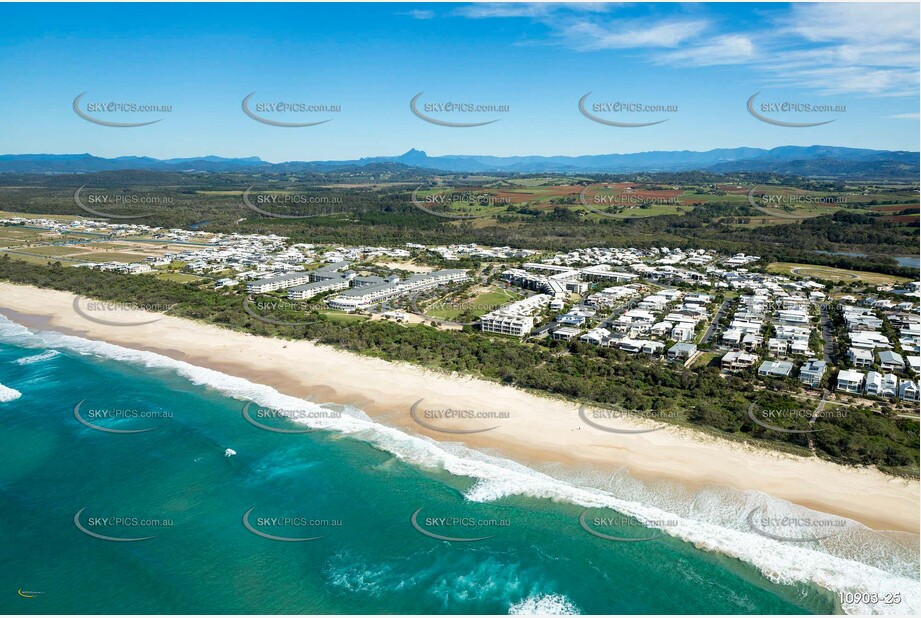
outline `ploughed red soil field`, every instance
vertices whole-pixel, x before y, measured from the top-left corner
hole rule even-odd
[[[876,206],[871,207],[870,210],[877,212],[900,212],[911,209],[914,213],[919,211],[919,205],[915,205],[898,205]]]
[[[881,217],[880,220],[888,222],[901,223],[916,223],[920,220],[917,216],[909,215],[902,215],[898,216],[891,216]]]

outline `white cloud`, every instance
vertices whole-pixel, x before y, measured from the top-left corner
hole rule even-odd
[[[457,8],[455,14],[471,18],[496,18],[519,17],[536,17],[548,15],[555,7],[550,3],[478,3]]]
[[[454,14],[465,17],[478,19],[485,18],[496,18],[529,17],[535,18],[544,17],[562,12],[591,13],[607,13],[615,4],[610,3],[592,2],[579,3],[541,2],[520,2],[516,3],[479,3],[461,6],[455,10]]]
[[[689,67],[748,65],[764,83],[794,86],[820,93],[880,96],[917,96],[919,88],[919,5],[915,3],[797,3],[767,12],[765,21],[756,28],[738,29],[733,22],[727,26],[705,18],[655,17],[619,19],[608,14],[612,4],[564,5],[553,3],[487,3],[464,6],[456,10],[455,14],[473,18],[528,18],[547,27],[551,42],[577,51],[592,52],[608,50],[647,49],[649,62]],[[718,15],[719,8],[713,6],[707,9]]]
[[[840,3],[828,4],[822,3],[794,4],[788,17],[782,20],[787,29],[812,42],[872,41],[876,40],[895,41],[899,40],[911,42],[917,46],[921,32],[919,28],[919,5],[915,3],[897,3],[868,2],[864,3]]]
[[[708,26],[707,22],[701,20],[689,21],[668,21],[652,24],[647,22],[616,20],[603,24],[581,19],[560,25],[557,35],[565,40],[567,46],[583,51],[653,47],[675,47],[694,37],[700,36]]]
[[[756,58],[756,46],[749,36],[735,34],[715,37],[710,42],[699,45],[690,45],[682,49],[660,55],[656,60],[660,63],[685,64],[695,66],[706,66],[749,63]]]
[[[408,16],[418,20],[426,20],[431,19],[435,17],[435,12],[431,10],[415,9],[400,13],[400,15]]]

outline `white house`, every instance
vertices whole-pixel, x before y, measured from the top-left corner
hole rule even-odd
[[[846,392],[854,394],[861,392],[865,377],[863,373],[850,370],[842,370],[838,372],[837,381],[837,389]]]

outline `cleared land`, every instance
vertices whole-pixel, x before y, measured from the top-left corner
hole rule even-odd
[[[459,299],[453,298],[440,300],[428,306],[425,310],[426,316],[447,320],[455,320],[461,316],[466,314],[477,318],[515,300],[521,298],[521,294],[494,286],[486,289],[482,289],[474,295]]]
[[[813,278],[837,282],[858,282],[870,285],[891,285],[910,281],[910,279],[875,273],[849,270],[831,267],[781,262],[769,264],[767,270],[773,273]]]

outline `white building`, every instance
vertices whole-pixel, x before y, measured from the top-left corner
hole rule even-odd
[[[425,274],[415,275],[403,281],[389,282],[352,288],[342,293],[332,297],[327,302],[330,308],[349,312],[369,307],[383,301],[413,292],[419,292],[450,283],[462,281],[468,279],[466,271],[459,269],[446,269]]]
[[[535,320],[531,314],[540,308],[547,306],[553,298],[547,294],[538,294],[506,305],[498,310],[488,313],[481,317],[480,322],[482,331],[523,337],[530,333],[534,326]]]
[[[837,389],[846,392],[854,394],[860,393],[862,389],[865,377],[863,373],[850,370],[842,370],[838,372],[837,381]]]
[[[282,276],[262,279],[251,282],[247,284],[247,293],[264,293],[306,284],[310,282],[310,274],[306,272],[294,272]]]

